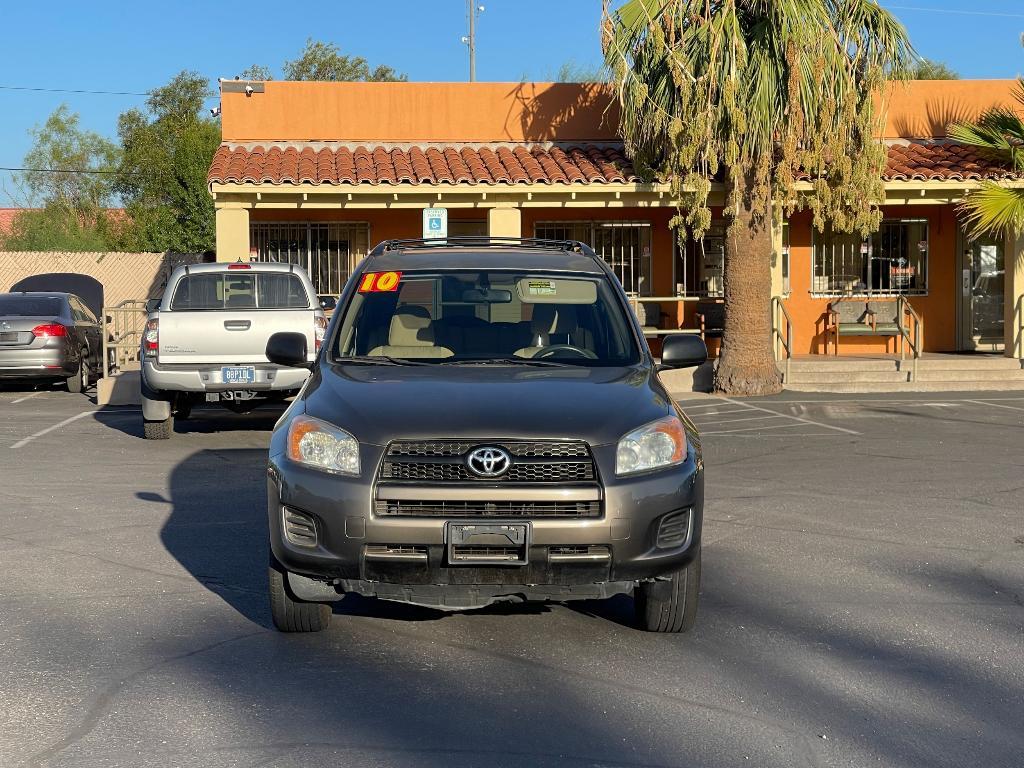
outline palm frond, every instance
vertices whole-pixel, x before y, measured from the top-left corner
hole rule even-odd
[[[964,218],[965,226],[972,235],[995,235],[1004,236],[1008,233],[1024,229],[1024,189],[1007,187],[993,182],[984,182],[980,188],[969,193],[960,204],[959,209]]]

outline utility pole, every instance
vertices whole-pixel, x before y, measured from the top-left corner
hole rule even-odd
[[[469,81],[473,83],[476,79],[475,57],[476,53],[476,20],[479,14],[485,10],[484,5],[476,3],[476,0],[467,0],[468,23],[469,31],[468,36],[462,36],[461,41],[468,46],[469,52]]]

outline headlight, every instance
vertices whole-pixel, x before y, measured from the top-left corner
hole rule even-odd
[[[360,471],[359,445],[354,437],[342,429],[306,415],[297,415],[290,423],[288,433],[288,457],[295,462],[329,472],[350,475],[358,475]]]
[[[667,466],[679,464],[685,461],[687,454],[687,447],[685,431],[679,417],[669,416],[644,426],[624,436],[618,443],[616,455],[616,475],[627,475]]]

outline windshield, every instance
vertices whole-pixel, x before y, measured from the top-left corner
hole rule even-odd
[[[636,364],[641,358],[626,316],[606,279],[538,273],[469,270],[438,273],[412,272],[367,273],[361,276],[359,287],[345,309],[333,345],[335,358],[374,362],[415,361],[420,364],[482,364],[491,363],[599,366]]]
[[[58,316],[62,315],[63,299],[54,297],[20,296],[12,295],[0,296],[0,315],[17,316]]]

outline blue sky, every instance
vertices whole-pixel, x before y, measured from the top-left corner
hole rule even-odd
[[[467,52],[459,38],[466,33],[465,0],[336,0],[305,5],[257,0],[228,3],[217,0],[178,0],[162,2],[139,0],[51,0],[45,4],[5,2],[0,30],[0,86],[10,86],[142,92],[162,84],[181,69],[193,69],[213,78],[232,77],[253,62],[279,69],[284,60],[294,58],[308,36],[334,42],[345,52],[395,67],[417,81],[466,80]],[[589,66],[600,60],[598,29],[601,0],[478,0],[487,7],[478,24],[477,77],[482,80],[548,79],[566,60]],[[965,78],[1007,78],[1024,72],[1024,53],[1019,40],[1024,28],[1023,0],[881,0],[905,22],[921,55],[947,62]],[[64,102],[81,115],[83,126],[114,137],[118,113],[143,102],[145,97],[0,91],[0,166],[20,166],[29,145],[28,130]],[[12,204],[0,188],[0,206]],[[10,190],[9,175],[0,171],[0,178]]]

